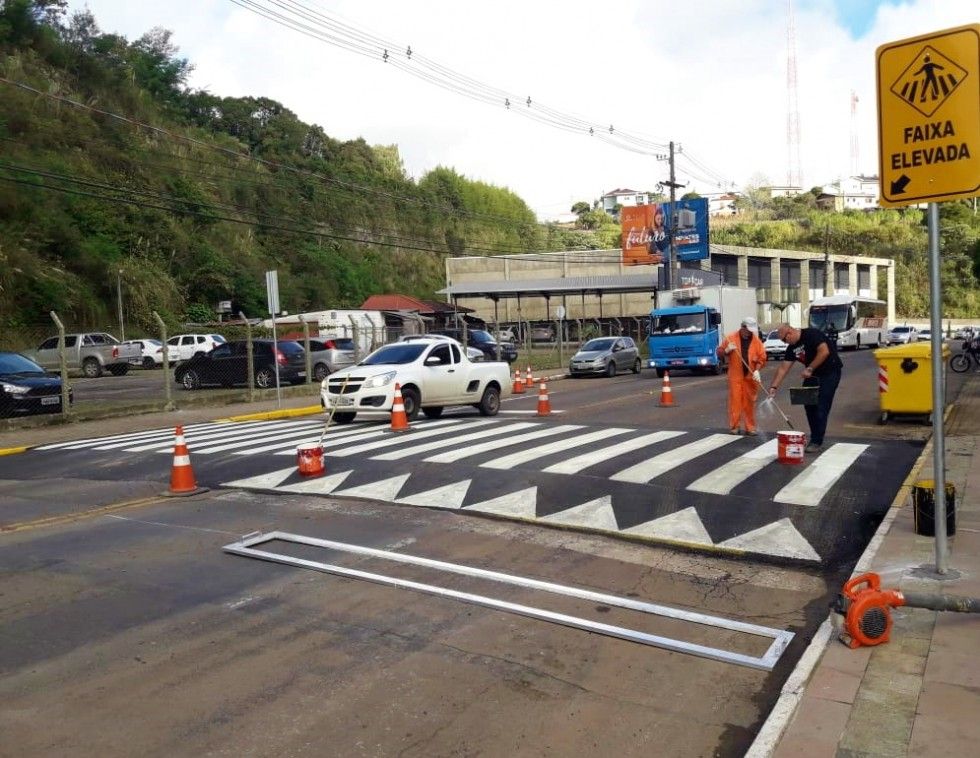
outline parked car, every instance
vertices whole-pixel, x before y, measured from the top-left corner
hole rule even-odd
[[[171,337],[167,340],[168,352],[168,357],[171,362],[185,361],[196,355],[208,353],[217,346],[226,343],[225,337],[218,334],[184,334]]]
[[[247,341],[231,341],[218,346],[208,353],[197,354],[177,367],[174,373],[175,380],[187,390],[194,390],[206,385],[230,386],[248,384]],[[306,377],[304,348],[296,342],[279,340],[274,349],[272,340],[253,340],[254,383],[256,387],[263,388],[275,387],[277,363],[280,383],[302,383]]]
[[[355,346],[353,340],[349,338],[318,338],[309,340],[309,345],[313,375],[319,381],[338,370],[353,365],[355,361]]]
[[[626,337],[601,337],[587,341],[572,358],[569,365],[570,373],[573,377],[590,374],[603,374],[612,377],[619,371],[631,370],[636,374],[640,373],[642,365],[638,349],[632,338]]]
[[[127,374],[132,360],[141,358],[140,346],[131,344],[123,345],[112,335],[105,333],[76,333],[64,335],[68,370],[80,370],[86,377],[93,378],[101,376],[106,370],[117,376]],[[42,342],[35,352],[35,361],[45,369],[60,369],[60,359],[58,347],[59,337],[53,336]]]
[[[766,353],[769,358],[778,358],[784,355],[788,346],[787,343],[780,339],[778,335],[778,330],[773,330],[764,337],[763,345]]]
[[[338,371],[321,382],[321,404],[325,410],[333,410],[333,420],[340,424],[351,423],[359,411],[390,411],[393,405],[395,384],[400,384],[405,413],[409,420],[416,418],[420,410],[429,418],[439,418],[446,406],[473,405],[485,416],[494,416],[499,412],[501,397],[511,394],[511,385],[508,367],[501,362],[473,363],[464,355],[458,343],[444,339],[420,338],[384,345],[355,366]]]
[[[141,357],[135,357],[130,359],[130,365],[141,366],[145,369],[152,369],[163,365],[163,345],[161,341],[156,339],[148,338],[149,339],[129,340],[122,343],[124,345],[136,345],[140,347],[141,351]]]
[[[37,363],[18,353],[10,352],[0,352],[0,416],[15,416],[39,413],[57,413],[62,411],[62,385],[60,376],[48,373]],[[69,387],[69,405],[73,400],[73,392]]]
[[[440,334],[424,334],[422,335],[407,335],[399,338],[398,342],[410,341],[422,339],[440,339],[449,341],[463,348],[457,339]],[[473,347],[467,346],[464,351],[471,362],[479,362],[484,361],[486,356],[483,351]]]
[[[906,344],[918,341],[919,333],[916,327],[907,325],[893,327],[888,334],[888,344]]]
[[[467,329],[466,334],[466,344],[481,351],[484,355],[486,361],[497,361],[497,342],[489,331],[477,329]],[[517,358],[518,352],[516,346],[512,343],[500,342],[500,359],[512,364]],[[437,330],[435,334],[451,337],[461,344],[463,343],[463,331],[457,329]]]

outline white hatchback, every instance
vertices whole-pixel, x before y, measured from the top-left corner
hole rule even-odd
[[[196,355],[209,353],[213,348],[226,342],[223,336],[216,334],[186,334],[173,336],[167,340],[168,357],[171,362],[183,361],[188,360]]]

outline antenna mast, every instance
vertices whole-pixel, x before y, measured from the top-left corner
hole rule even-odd
[[[859,99],[856,93],[852,90],[851,94],[850,111],[850,171],[852,176],[859,176],[859,147],[857,125],[857,107]]]
[[[795,35],[795,24],[792,0],[788,0],[787,57],[787,186],[802,188],[802,180],[800,154],[800,124],[798,102],[797,69]]]

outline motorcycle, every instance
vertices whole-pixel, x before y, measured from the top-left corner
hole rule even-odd
[[[963,373],[969,370],[973,366],[980,368],[980,337],[975,337],[964,342],[962,352],[958,353],[950,358],[950,368],[957,373]]]

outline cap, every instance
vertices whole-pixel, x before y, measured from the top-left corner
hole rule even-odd
[[[754,332],[758,332],[758,324],[756,319],[752,317],[747,317],[742,319],[741,325],[749,329]]]

